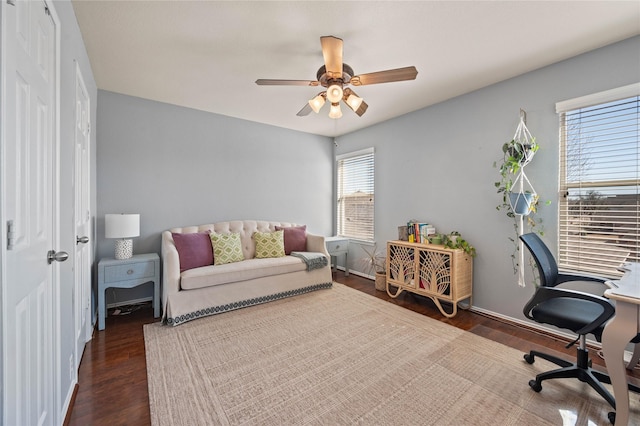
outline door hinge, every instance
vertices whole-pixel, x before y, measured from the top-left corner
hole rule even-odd
[[[13,220],[9,220],[8,222],[7,220],[7,250],[13,250],[14,246],[14,229],[15,229]]]
[[[51,13],[49,8],[48,5],[45,4],[45,13],[47,16],[51,16]]]
[[[6,0],[6,3],[9,5],[15,6],[15,0]]]

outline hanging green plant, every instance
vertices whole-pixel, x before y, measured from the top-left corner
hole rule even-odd
[[[522,168],[532,160],[539,147],[534,136],[526,144],[513,139],[502,146],[503,157],[501,163],[494,162],[493,167],[499,169],[501,179],[494,183],[498,193],[502,195],[502,203],[496,207],[499,210],[507,209],[507,215],[511,217],[515,214],[512,209],[511,194],[518,194],[517,189],[518,178],[523,179]],[[537,204],[538,199],[534,191],[530,191],[534,196],[535,202],[531,204],[530,211],[534,210]]]
[[[501,197],[501,203],[496,206],[497,211],[504,211],[513,222],[513,236],[508,237],[514,247],[511,257],[514,274],[519,274],[519,285],[524,286],[524,276],[520,266],[522,256],[519,235],[525,232],[535,232],[542,236],[544,232],[542,225],[542,219],[537,216],[540,199],[524,173],[523,168],[529,164],[540,147],[535,138],[529,132],[524,122],[524,112],[521,111],[520,123],[512,140],[502,145],[502,159],[494,162],[493,167],[498,169],[501,179],[494,184],[497,192]],[[537,283],[537,269],[531,258],[530,263],[534,276],[534,283]],[[550,204],[549,200],[546,204]]]

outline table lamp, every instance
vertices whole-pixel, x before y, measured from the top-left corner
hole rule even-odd
[[[112,238],[116,239],[115,244],[115,258],[120,260],[131,258],[133,254],[131,237],[136,237],[140,235],[140,214],[105,214],[105,238]]]

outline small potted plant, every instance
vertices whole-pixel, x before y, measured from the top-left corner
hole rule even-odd
[[[502,145],[503,161],[499,166],[494,162],[494,167],[498,168],[501,176],[501,180],[494,183],[498,193],[502,194],[503,200],[502,205],[498,209],[509,207],[516,215],[528,215],[535,207],[538,201],[538,197],[536,193],[532,191],[525,191],[520,188],[524,186],[525,180],[529,187],[531,186],[526,177],[522,172],[522,168],[532,160],[539,147],[534,137],[531,137],[528,143],[523,143],[514,139]]]
[[[503,144],[502,150],[505,157],[505,163],[510,168],[509,173],[516,174],[518,170],[528,164],[533,158],[539,147],[536,141],[535,137],[531,137],[526,143],[521,142],[514,139],[507,143]]]
[[[467,254],[473,257],[477,256],[475,248],[464,239],[458,231],[454,231],[447,235],[442,235],[444,246],[451,249],[461,249]]]
[[[516,215],[522,215],[526,216],[530,214],[533,210],[538,201],[538,196],[536,193],[528,192],[509,192],[509,200],[510,206],[513,211]]]
[[[375,244],[370,248],[362,246],[361,247],[367,256],[362,259],[367,273],[371,275],[373,272],[375,275],[375,289],[381,291],[386,291],[386,254],[382,251],[377,251],[377,243],[373,243]]]

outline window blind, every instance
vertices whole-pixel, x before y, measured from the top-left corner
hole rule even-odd
[[[587,273],[614,278],[623,275],[617,268],[624,261],[640,262],[640,145],[639,141],[640,105],[640,84],[557,104],[560,122],[560,187],[558,264],[562,271]]]
[[[337,228],[338,235],[355,239],[370,241],[374,241],[374,150],[373,148],[337,156]]]

